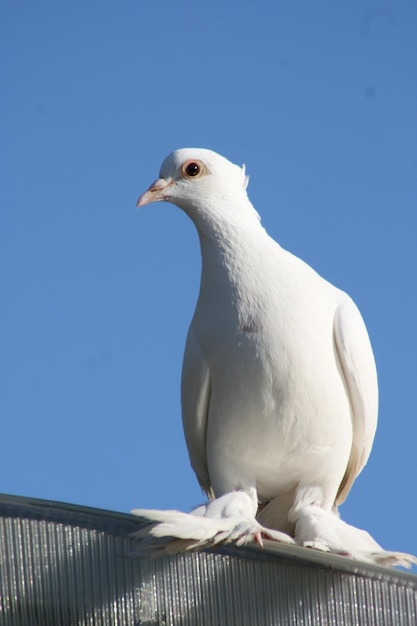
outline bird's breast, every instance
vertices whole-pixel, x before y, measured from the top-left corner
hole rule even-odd
[[[210,374],[210,403],[207,424],[207,455],[215,490],[235,488],[228,478],[250,476],[258,484],[270,485],[272,492],[280,481],[289,482],[300,479],[297,473],[325,467],[328,459],[336,459],[343,476],[351,444],[351,424],[350,405],[334,349],[333,324],[337,301],[337,290],[304,265],[298,265],[296,261],[289,268],[264,266],[241,277],[237,274],[233,283],[226,274],[202,287],[193,322],[193,329],[202,349]]]

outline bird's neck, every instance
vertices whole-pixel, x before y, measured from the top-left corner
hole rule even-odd
[[[228,295],[237,300],[245,299],[263,279],[260,271],[261,261],[266,249],[272,241],[260,223],[257,214],[255,213],[246,215],[238,220],[228,219],[218,223],[205,224],[198,229],[202,258],[202,270],[200,296],[214,300]]]
[[[260,217],[245,194],[232,199],[222,196],[211,198],[207,201],[201,200],[197,211],[192,209],[186,211],[195,224],[199,235],[203,262],[221,262],[230,257],[242,255],[245,249],[253,247],[254,242],[266,234],[260,222]]]

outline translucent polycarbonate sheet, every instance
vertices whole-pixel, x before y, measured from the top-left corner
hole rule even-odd
[[[347,559],[286,546],[276,546],[272,551],[253,548],[231,548],[215,552],[201,552],[157,559],[132,559],[132,541],[128,535],[140,527],[142,521],[130,515],[8,496],[0,496],[0,626],[53,626],[196,625],[254,626],[258,624],[310,626],[325,625],[396,626],[417,624],[417,577],[401,571],[364,565]]]

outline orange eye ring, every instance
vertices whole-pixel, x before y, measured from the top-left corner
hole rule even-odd
[[[190,178],[200,176],[203,171],[203,166],[200,161],[191,159],[185,162],[182,167],[182,173],[184,177]]]

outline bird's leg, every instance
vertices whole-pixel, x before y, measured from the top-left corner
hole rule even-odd
[[[332,553],[371,563],[391,566],[396,565],[408,568],[417,563],[417,558],[409,554],[387,551],[382,548],[372,537],[369,533],[344,522],[332,508],[323,504],[322,491],[319,487],[306,487],[298,490],[294,505],[289,514],[289,518],[295,522],[295,542],[301,546]]]
[[[293,539],[284,533],[267,528],[261,525],[256,519],[257,502],[256,491],[253,489],[233,491],[225,494],[217,498],[187,514],[179,511],[161,511],[136,509],[134,513],[154,523],[148,528],[147,535],[159,539],[163,539],[164,548],[168,546],[166,540],[170,538],[177,540],[190,540],[183,549],[193,549],[197,547],[209,547],[234,542],[238,545],[244,545],[251,542],[256,542],[262,548],[264,538],[287,543],[294,543]]]

